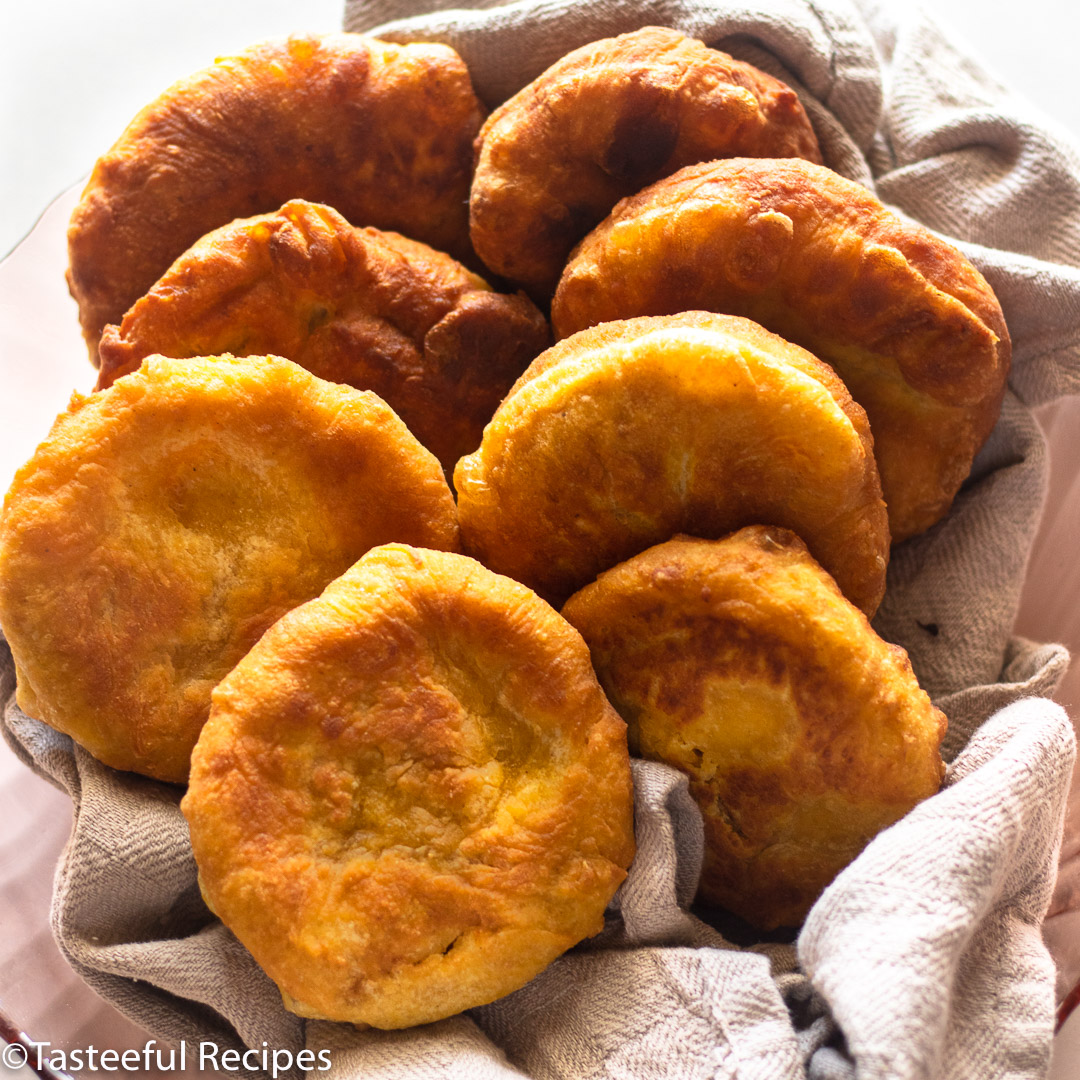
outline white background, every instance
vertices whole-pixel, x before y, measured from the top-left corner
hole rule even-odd
[[[344,0],[182,0],[172,5],[143,0],[0,0],[0,256],[8,252],[29,230],[51,200],[88,173],[96,157],[109,147],[139,108],[180,77],[210,64],[216,55],[237,51],[259,39],[296,30],[326,31],[339,28]],[[994,0],[932,0],[931,9],[956,43],[994,76],[1028,98],[1080,143],[1080,103],[1074,55],[1080,32],[1080,4],[1073,0],[1027,0],[1007,5]],[[1078,1009],[1058,1044],[1053,1080],[1080,1079],[1080,1013]],[[0,395],[18,392],[11,378],[19,358],[0,357],[5,372]],[[58,822],[57,847],[62,842],[63,822]]]

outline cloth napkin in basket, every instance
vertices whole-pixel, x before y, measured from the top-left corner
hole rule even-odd
[[[177,788],[109,770],[14,705],[11,655],[0,645],[0,691],[7,739],[28,764],[70,793],[76,813],[73,835],[57,873],[52,922],[62,950],[92,987],[160,1038],[331,1051],[333,1078],[628,1078],[1038,1078],[1049,1065],[1055,973],[1039,932],[1053,882],[1064,798],[1076,748],[1072,727],[1061,709],[1047,700],[1068,663],[1064,650],[1009,636],[1046,482],[1045,446],[1030,409],[1080,388],[1080,159],[1070,144],[952,47],[925,16],[839,0],[641,0],[526,0],[410,16],[411,3],[347,2],[345,28],[398,40],[443,40],[461,51],[488,106],[503,100],[572,47],[648,24],[673,26],[775,73],[799,89],[831,167],[871,187],[890,205],[956,241],[998,292],[1013,337],[1014,367],[1002,417],[947,520],[894,551],[878,632],[908,649],[920,680],[950,718],[945,789],[877,838],[822,896],[794,944],[732,943],[688,910],[701,860],[702,825],[680,776],[659,765],[635,762],[637,859],[600,936],[571,951],[523,989],[492,1005],[419,1029],[385,1033],[293,1018],[247,953],[201,904]]]

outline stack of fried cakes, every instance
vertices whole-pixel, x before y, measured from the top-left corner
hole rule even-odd
[[[69,283],[100,379],[91,397],[77,396],[8,492],[0,525],[0,621],[17,663],[19,704],[114,767],[189,786],[183,801],[206,902],[247,946],[298,1014],[391,1028],[436,1020],[511,992],[591,933],[634,858],[630,753],[682,770],[703,817],[707,850],[698,897],[763,929],[797,925],[826,886],[875,835],[939,788],[945,719],[920,688],[903,649],[880,640],[869,623],[885,591],[890,546],[934,526],[947,512],[1000,410],[1010,358],[1009,334],[990,286],[956,248],[885,209],[867,189],[828,170],[798,93],[778,79],[671,29],[649,27],[574,50],[485,118],[460,57],[445,45],[395,45],[347,33],[264,43],[180,82],[142,112],[96,167],[71,223]]]

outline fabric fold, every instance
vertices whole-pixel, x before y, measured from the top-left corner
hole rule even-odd
[[[805,922],[798,944],[800,962],[846,1036],[846,1046],[860,1078],[1038,1076],[1048,1068],[1054,1017],[1053,964],[1041,941],[1040,924],[1050,898],[1056,861],[1043,853],[1056,852],[1076,739],[1062,708],[1037,699],[1025,699],[998,712],[980,728],[951,767],[942,790],[874,840],[825,892]]]

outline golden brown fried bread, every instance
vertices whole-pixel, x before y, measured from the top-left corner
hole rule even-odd
[[[0,521],[0,621],[15,658],[20,708],[70,735],[104,763],[172,782],[186,780],[190,753],[209,710],[211,690],[276,618],[317,594],[370,547],[395,539],[436,547],[457,548],[458,537],[453,499],[437,461],[377,396],[324,382],[289,361],[273,357],[170,360],[153,356],[136,372],[90,398],[77,395],[9,490]]]
[[[378,393],[450,473],[459,457],[478,447],[483,428],[517,376],[550,343],[546,321],[529,299],[492,292],[482,279],[445,254],[394,233],[353,227],[333,209],[295,199],[273,214],[238,220],[207,235],[181,256],[151,290],[130,309],[120,326],[108,325],[101,340],[99,389],[137,368],[144,357],[157,352],[171,357],[272,354],[288,357],[320,377]]]
[[[586,637],[602,686],[630,726],[632,752],[673,765],[685,773],[704,820],[707,847],[698,897],[733,911],[760,929],[798,925],[825,886],[880,831],[938,789],[943,773],[939,749],[947,721],[917,684],[905,651],[880,639],[792,532],[755,525],[716,542],[683,537],[655,547],[604,574],[569,600],[563,613]]]
[[[748,523],[765,522],[799,530],[818,559],[834,574],[849,599],[872,614],[884,592],[889,535],[866,417],[829,367],[746,319],[690,311],[676,316],[636,319],[598,326],[559,343],[534,361],[497,410],[477,451],[461,460],[455,472],[463,545],[492,569],[518,579],[559,602],[595,578],[598,573],[681,531],[716,538]]]
[[[808,349],[833,366],[869,416],[894,542],[919,533],[943,517],[998,416],[1011,356],[1010,340],[999,304],[985,280],[961,253],[926,230],[891,213],[866,189],[823,168],[802,161],[734,160],[689,167],[627,200],[581,244],[566,269],[553,302],[552,321],[558,337],[607,320],[699,308],[744,315]]]
[[[461,258],[468,255],[467,199],[471,173],[471,146],[484,115],[462,60],[450,47],[434,44],[395,45],[351,33],[269,40],[176,83],[136,117],[109,152],[97,162],[69,227],[69,287],[78,304],[83,332],[95,364],[98,339],[104,325],[117,322],[187,248],[206,233],[238,217],[273,211],[293,197],[331,204],[353,224],[396,230]]]
[[[490,1001],[520,987],[566,949],[603,928],[603,912],[633,857],[632,793],[625,727],[600,690],[581,636],[533,592],[463,556],[387,544],[369,553],[317,598],[274,625],[214,692],[213,709],[194,752],[190,788],[183,804],[206,900],[280,987],[288,1007],[302,1015],[396,1028],[432,1021]]]
[[[649,26],[634,32],[595,42],[568,54],[490,115],[476,140],[477,164],[470,196],[471,235],[475,250],[489,267],[547,299],[553,290],[572,247],[624,197],[690,163],[731,156],[802,157],[821,162],[817,140],[795,92],[772,76],[671,29]]]

